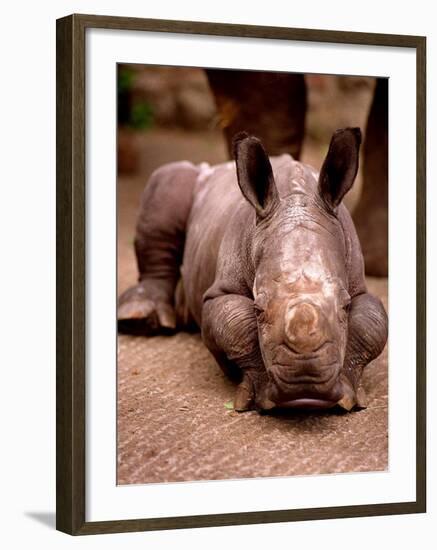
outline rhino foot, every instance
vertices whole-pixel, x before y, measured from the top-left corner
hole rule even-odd
[[[360,384],[355,392],[354,388],[351,383],[346,376],[342,377],[343,394],[342,398],[336,404],[347,411],[350,411],[354,408],[359,409],[363,409],[367,408],[367,397],[364,389]]]
[[[173,306],[161,298],[153,298],[153,292],[148,293],[144,285],[141,284],[129,289],[120,296],[117,316],[118,322],[118,329],[120,333],[149,335],[161,333],[172,333],[176,328],[176,316]]]
[[[252,383],[249,377],[245,376],[242,382],[238,385],[235,396],[234,401],[234,409],[239,412],[249,411],[253,409],[254,401],[254,391]]]
[[[276,405],[266,396],[266,386],[264,376],[258,374],[245,372],[243,375],[243,379],[237,388],[234,400],[234,409],[239,412],[242,412],[252,410],[256,410],[259,412],[263,412],[271,409]]]

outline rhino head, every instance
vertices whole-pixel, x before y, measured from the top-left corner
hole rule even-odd
[[[351,187],[357,174],[361,134],[359,128],[348,128],[335,132],[319,175],[301,164],[297,174],[288,168],[275,170],[274,176],[270,161],[259,140],[246,134],[239,134],[234,142],[238,181],[242,194],[255,210],[256,221],[250,253],[253,270],[253,297],[258,329],[259,344],[269,380],[266,390],[267,401],[277,406],[322,408],[334,406],[345,395],[343,367],[348,337],[349,308],[351,304],[347,239],[341,218],[346,208],[340,202]]]

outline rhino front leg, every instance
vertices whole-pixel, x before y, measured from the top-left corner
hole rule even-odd
[[[202,337],[205,344],[211,352],[222,369],[229,377],[239,383],[234,402],[234,408],[238,411],[243,411],[255,408],[267,409],[273,406],[264,395],[268,379],[259,346],[258,337],[258,329],[252,300],[243,296],[231,294],[212,298],[205,301],[202,312]]]
[[[345,390],[344,396],[339,404],[349,411],[355,405],[362,408],[366,407],[364,391],[360,385],[363,368],[380,355],[386,345],[388,334],[388,319],[383,305],[379,299],[371,294],[365,293],[355,297],[351,303],[349,315],[349,322],[348,339],[343,369],[343,379]]]

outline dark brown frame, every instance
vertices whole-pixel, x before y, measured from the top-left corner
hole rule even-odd
[[[57,372],[57,416],[56,425],[57,447],[57,503],[56,528],[73,535],[280,522],[426,512],[426,249],[426,37],[320,30],[132,18],[75,14],[57,20],[57,106]],[[412,502],[286,510],[91,522],[85,519],[85,240],[85,33],[86,28],[98,28],[289,40],[387,46],[416,49],[417,73],[417,272],[417,383],[416,500]]]

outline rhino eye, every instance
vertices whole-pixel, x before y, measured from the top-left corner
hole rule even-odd
[[[348,311],[350,307],[351,302],[351,298],[349,294],[346,290],[342,290],[340,293],[340,300],[341,306],[344,310]]]
[[[266,303],[265,297],[262,295],[260,295],[256,297],[258,298],[254,301],[254,308],[255,314],[258,320],[260,320],[264,318]]]
[[[267,303],[267,297],[264,292],[260,292],[256,297],[254,301],[254,306],[255,310],[260,312],[262,313],[266,309]]]
[[[351,300],[350,296],[347,291],[343,290],[340,294],[340,305],[342,313],[343,316],[344,314],[345,320],[349,312],[351,304]]]

